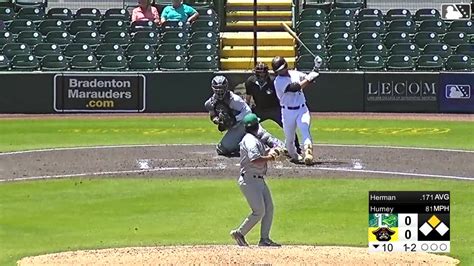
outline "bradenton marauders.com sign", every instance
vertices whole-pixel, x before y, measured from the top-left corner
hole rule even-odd
[[[63,75],[56,75],[54,85],[54,109],[58,112],[143,112],[145,109],[145,78],[143,75],[131,74],[67,74]]]

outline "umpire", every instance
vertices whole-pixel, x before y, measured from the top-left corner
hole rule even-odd
[[[264,63],[258,62],[254,70],[254,74],[248,78],[245,83],[246,95],[245,101],[250,106],[252,97],[256,105],[252,107],[252,112],[256,114],[260,118],[260,122],[270,119],[276,123],[282,128],[283,128],[281,109],[274,86],[274,83],[269,74],[269,67]],[[298,154],[302,154],[297,135],[295,133],[295,144]]]

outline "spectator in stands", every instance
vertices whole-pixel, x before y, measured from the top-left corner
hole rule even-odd
[[[134,9],[132,13],[132,22],[139,21],[153,21],[157,24],[160,25],[161,21],[160,20],[160,16],[158,11],[157,8],[151,5],[151,0],[138,0],[138,2],[139,6]]]
[[[199,14],[195,9],[188,5],[182,3],[182,0],[172,0],[172,5],[168,6],[166,6],[163,10],[161,17],[161,23],[164,23],[166,21],[180,21],[184,23],[188,23],[190,24],[195,20],[198,18]]]

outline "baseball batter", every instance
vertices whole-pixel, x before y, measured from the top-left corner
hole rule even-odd
[[[214,94],[205,102],[205,107],[209,113],[211,121],[217,125],[219,131],[223,132],[227,131],[220,142],[218,144],[216,148],[217,154],[231,157],[239,155],[239,144],[246,133],[242,121],[245,116],[251,112],[250,108],[241,97],[228,90],[228,80],[223,76],[215,76],[211,82],[211,86]],[[257,135],[269,148],[277,147],[283,147],[283,142],[269,134],[263,127],[259,126]]]
[[[312,138],[310,132],[310,124],[311,120],[310,113],[306,104],[305,96],[302,90],[304,89],[320,75],[315,71],[311,72],[307,75],[301,72],[292,70],[288,70],[288,64],[284,58],[277,56],[272,60],[272,67],[276,75],[274,82],[275,88],[282,110],[282,119],[285,138],[285,143],[289,154],[293,161],[299,162],[303,159],[305,164],[309,165],[313,163],[313,155]],[[304,149],[304,158],[301,158],[297,152],[294,143],[294,137],[297,128],[299,128],[303,139]],[[315,69],[318,69],[323,61],[315,62]]]
[[[265,145],[257,136],[259,128],[259,119],[255,114],[251,113],[246,115],[243,121],[246,133],[240,144],[240,175],[238,179],[238,184],[252,211],[245,219],[239,227],[239,228],[230,232],[231,237],[236,241],[239,246],[249,246],[245,239],[245,235],[261,220],[261,225],[259,246],[281,246],[271,240],[269,236],[273,218],[273,213],[274,207],[270,191],[265,181],[265,177],[267,170],[267,162],[274,160],[283,153],[283,149],[272,149],[267,153]]]

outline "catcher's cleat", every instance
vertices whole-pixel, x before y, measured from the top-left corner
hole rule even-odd
[[[312,165],[313,163],[313,154],[312,145],[308,144],[310,145],[305,145],[305,149],[304,162],[306,165]]]
[[[258,246],[275,247],[281,247],[281,244],[279,244],[275,242],[270,239],[262,239],[264,238],[260,239]]]
[[[232,230],[230,233],[231,236],[236,242],[239,246],[249,246],[249,245],[246,241],[244,235],[243,235],[237,230]]]

